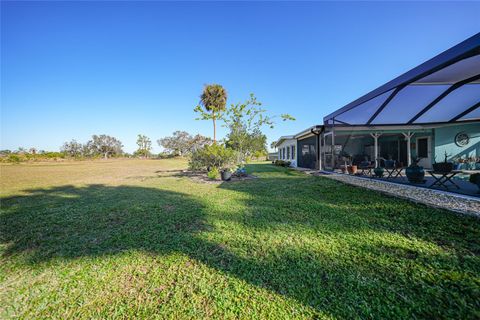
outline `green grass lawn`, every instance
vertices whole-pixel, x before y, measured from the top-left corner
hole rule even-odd
[[[0,318],[188,318],[315,318],[438,319],[445,318],[466,319],[480,318],[480,220],[426,207],[346,185],[320,177],[313,177],[264,163],[249,165],[248,170],[260,178],[248,181],[219,184],[199,183],[171,172],[159,172],[185,167],[186,162],[177,160],[118,160],[12,165],[1,165],[0,266]]]

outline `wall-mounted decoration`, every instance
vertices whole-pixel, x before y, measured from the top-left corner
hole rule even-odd
[[[460,147],[468,146],[470,139],[467,133],[463,132],[459,132],[455,137],[455,144]]]

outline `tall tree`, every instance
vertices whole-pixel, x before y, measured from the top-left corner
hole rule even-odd
[[[193,137],[190,144],[190,151],[188,152],[192,153],[206,146],[207,145],[211,145],[212,143],[212,139],[208,137],[198,134],[194,136]]]
[[[198,119],[205,120],[213,120],[213,142],[216,143],[216,120],[221,117],[222,114],[226,107],[227,97],[227,93],[225,89],[222,85],[216,84],[210,84],[205,86],[202,93],[200,97],[200,104],[193,111],[200,113],[201,117]]]
[[[137,138],[137,142],[138,148],[136,152],[136,154],[142,156],[147,157],[150,155],[151,145],[151,141],[147,136],[139,134]]]
[[[122,153],[122,149],[123,145],[119,140],[113,137],[106,135],[93,135],[91,140],[87,143],[89,153],[94,154],[102,154],[105,159],[112,155],[117,155]]]
[[[161,138],[157,140],[158,144],[165,149],[165,151],[171,154],[178,156],[183,156],[187,154],[189,149],[189,144],[192,138],[188,132],[184,131],[175,131],[172,136]]]
[[[174,131],[173,136],[161,138],[157,140],[158,144],[165,149],[166,152],[176,155],[182,156],[189,155],[193,152],[207,145],[211,144],[212,140],[209,138],[198,134],[194,136],[185,131]]]
[[[237,151],[238,162],[244,161],[255,153],[266,153],[267,147],[266,137],[261,130],[265,127],[274,128],[277,116],[272,116],[268,115],[267,111],[261,107],[262,103],[258,101],[252,93],[249,99],[243,103],[232,104],[223,115],[224,126],[230,129],[230,131],[226,138],[226,145]],[[283,121],[291,120],[295,120],[290,114],[281,114],[280,117]]]

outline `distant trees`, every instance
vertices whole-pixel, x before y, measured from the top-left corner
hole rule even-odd
[[[209,138],[198,134],[194,136],[185,131],[175,131],[172,136],[161,138],[156,141],[160,146],[164,148],[166,152],[174,155],[183,156],[190,155],[192,152],[212,143],[212,140]]]
[[[193,110],[196,112],[201,114],[199,120],[213,120],[213,142],[216,143],[216,120],[220,118],[222,114],[226,107],[227,97],[227,93],[225,89],[222,85],[216,84],[205,85],[202,93],[200,97],[200,104]]]
[[[198,134],[194,136],[193,136],[190,143],[190,150],[187,152],[192,153],[208,145],[211,145],[212,143],[212,139],[208,137]]]
[[[271,149],[276,150],[276,142],[278,141],[273,141],[272,143],[271,141],[270,147]]]
[[[74,139],[68,142],[66,142],[62,145],[61,150],[65,155],[72,157],[90,157],[101,156],[107,158],[110,156],[114,156],[121,155],[123,152],[122,148],[123,146],[121,142],[117,138],[110,136],[102,134],[103,135],[93,135],[91,140],[84,144],[78,142]]]
[[[135,155],[139,156],[148,157],[152,148],[151,145],[151,141],[147,136],[139,134],[137,138],[137,142],[138,148],[136,152],[135,151]]]
[[[71,157],[78,157],[83,155],[84,150],[84,146],[80,143],[78,142],[74,139],[73,139],[69,142],[65,142],[60,149],[62,153],[63,152],[67,155]]]
[[[88,147],[92,152],[94,154],[98,154],[102,155],[106,160],[110,156],[115,155],[119,155],[122,153],[122,149],[123,145],[119,140],[113,137],[107,135],[101,134],[103,135],[93,135],[91,140],[87,143]]]
[[[41,150],[34,148],[27,149],[22,147],[14,151],[6,150],[0,150],[0,162],[16,162],[46,160],[56,160],[64,158],[100,157],[107,158],[113,156],[119,156],[123,155],[123,146],[120,140],[111,136],[102,134],[104,135],[93,135],[91,139],[84,144],[81,143],[74,139],[66,142],[60,147],[60,152],[52,152]]]

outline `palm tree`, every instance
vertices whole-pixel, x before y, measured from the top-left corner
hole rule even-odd
[[[204,108],[207,111],[211,113],[210,117],[213,121],[213,125],[214,131],[213,138],[214,144],[216,141],[216,120],[221,112],[225,110],[226,107],[227,95],[225,88],[218,84],[205,85],[202,93],[200,97],[200,103]]]

